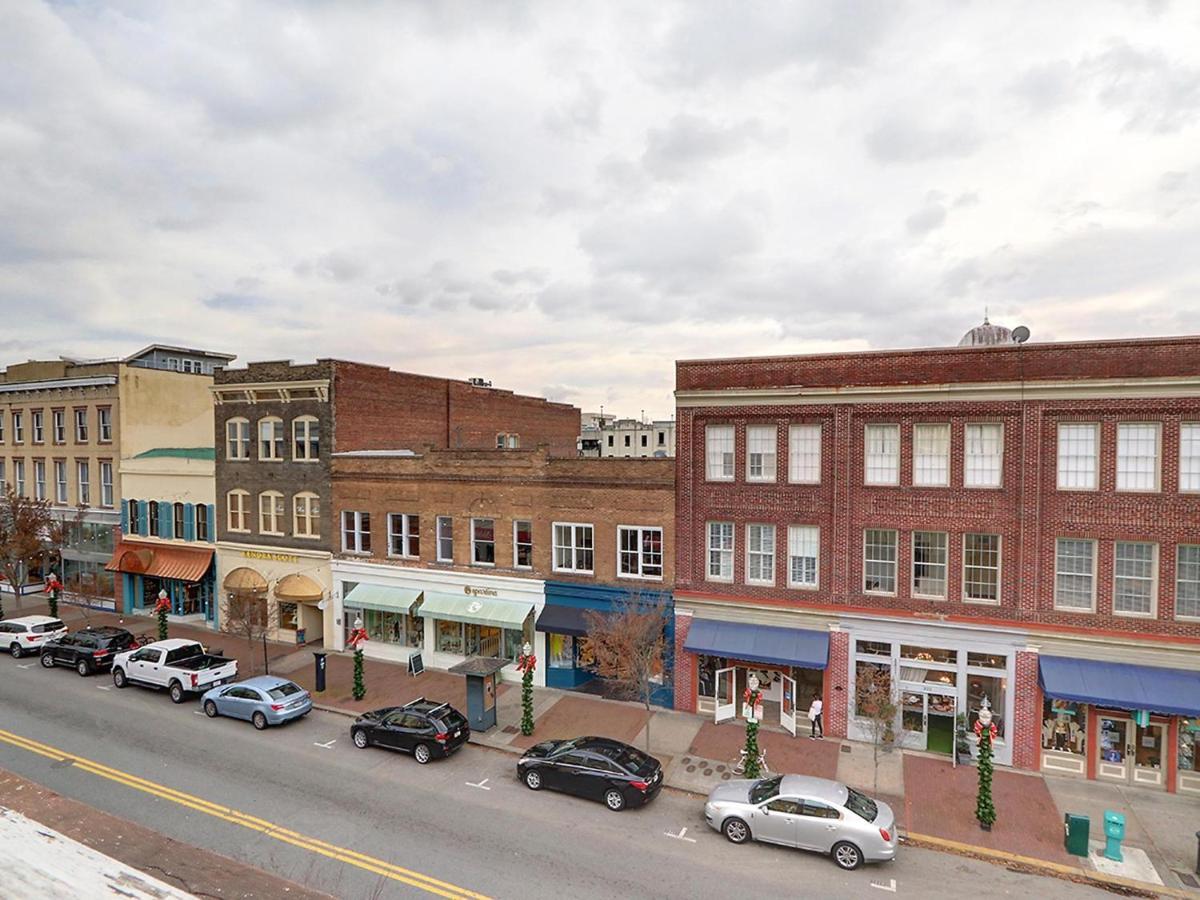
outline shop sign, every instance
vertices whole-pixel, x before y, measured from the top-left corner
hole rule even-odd
[[[290,554],[250,550],[241,551],[245,558],[290,563],[298,563],[300,560],[298,556]]]
[[[494,589],[469,586],[464,586],[464,594],[479,597],[498,597],[498,592]]]

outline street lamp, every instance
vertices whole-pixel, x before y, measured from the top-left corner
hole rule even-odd
[[[985,694],[981,700],[978,716],[978,720],[982,728],[988,728],[992,721],[993,716],[988,698]]]
[[[522,650],[523,654],[527,657],[532,654],[532,647],[530,642],[526,641],[523,645]]]

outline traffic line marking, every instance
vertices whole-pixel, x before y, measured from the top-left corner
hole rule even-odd
[[[330,749],[337,739],[333,739],[325,743],[313,742],[315,746],[320,747],[324,749]]]
[[[686,836],[688,828],[683,826],[678,834],[668,832],[664,832],[665,836],[675,839],[692,843],[696,843],[696,839],[692,838]]]
[[[198,715],[204,715],[205,713],[201,710],[195,710],[194,709],[193,714]]]
[[[486,785],[489,780],[488,778],[483,778],[480,783],[475,783],[467,782],[466,785],[485,790],[491,790],[491,788],[486,786]]]
[[[894,878],[890,880],[889,885],[885,885],[874,882],[869,883],[871,887],[885,891],[895,893],[897,890],[896,880]]]
[[[33,667],[33,664],[18,664],[17,667],[21,669],[28,669]]]
[[[0,741],[60,763],[69,763],[77,769],[242,827],[297,847],[451,900],[491,900],[486,896],[403,867],[291,830],[254,816],[157,783],[0,729]]]
[[[107,691],[111,690],[111,686],[105,686],[97,685],[98,690]]]

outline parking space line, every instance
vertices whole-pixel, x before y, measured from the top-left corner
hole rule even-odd
[[[687,837],[688,828],[683,826],[678,834],[668,832],[664,832],[664,835],[671,838],[692,843],[696,843],[696,838]]]
[[[480,781],[482,782],[476,783],[466,782],[466,785],[477,788],[490,791],[492,789],[486,785],[489,780],[488,778],[485,778]]]
[[[106,686],[96,685],[99,690],[107,691],[111,690],[111,686]]]
[[[871,881],[870,886],[874,888],[893,893],[897,892],[897,884],[895,879],[893,877],[888,885],[879,884]]]
[[[333,739],[325,743],[313,742],[314,746],[322,747],[322,749],[331,749],[333,744],[336,743],[337,739]]]

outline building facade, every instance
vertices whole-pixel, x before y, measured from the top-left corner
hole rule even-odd
[[[858,680],[872,669],[890,686],[899,707],[891,730],[900,746],[952,753],[958,716],[969,734],[985,699],[1000,730],[995,752],[999,763],[1172,791],[1200,791],[1195,749],[1200,704],[1200,344],[1197,338],[966,347],[942,349],[677,363],[678,432],[676,706],[731,718],[748,672],[765,677],[770,713],[785,724],[819,695],[829,734],[867,740],[867,724],[856,716]],[[1137,687],[1157,684],[1158,697]]]
[[[333,500],[341,522],[341,542],[333,560],[334,614],[339,626],[337,649],[358,620],[368,630],[367,654],[401,661],[420,651],[427,664],[444,669],[470,656],[516,657],[527,641],[539,661],[535,683],[569,689],[591,681],[587,610],[606,615],[634,600],[658,603],[669,639],[673,624],[670,608],[673,573],[674,465],[666,459],[611,460],[552,457],[545,448],[522,451],[456,450],[380,454],[344,452],[334,456]],[[658,701],[670,704],[670,664],[662,675]],[[520,680],[515,665],[502,670],[502,678]]]
[[[675,423],[674,419],[646,421],[642,419],[619,418],[601,413],[584,414],[578,445],[579,455],[622,458],[675,457]]]

